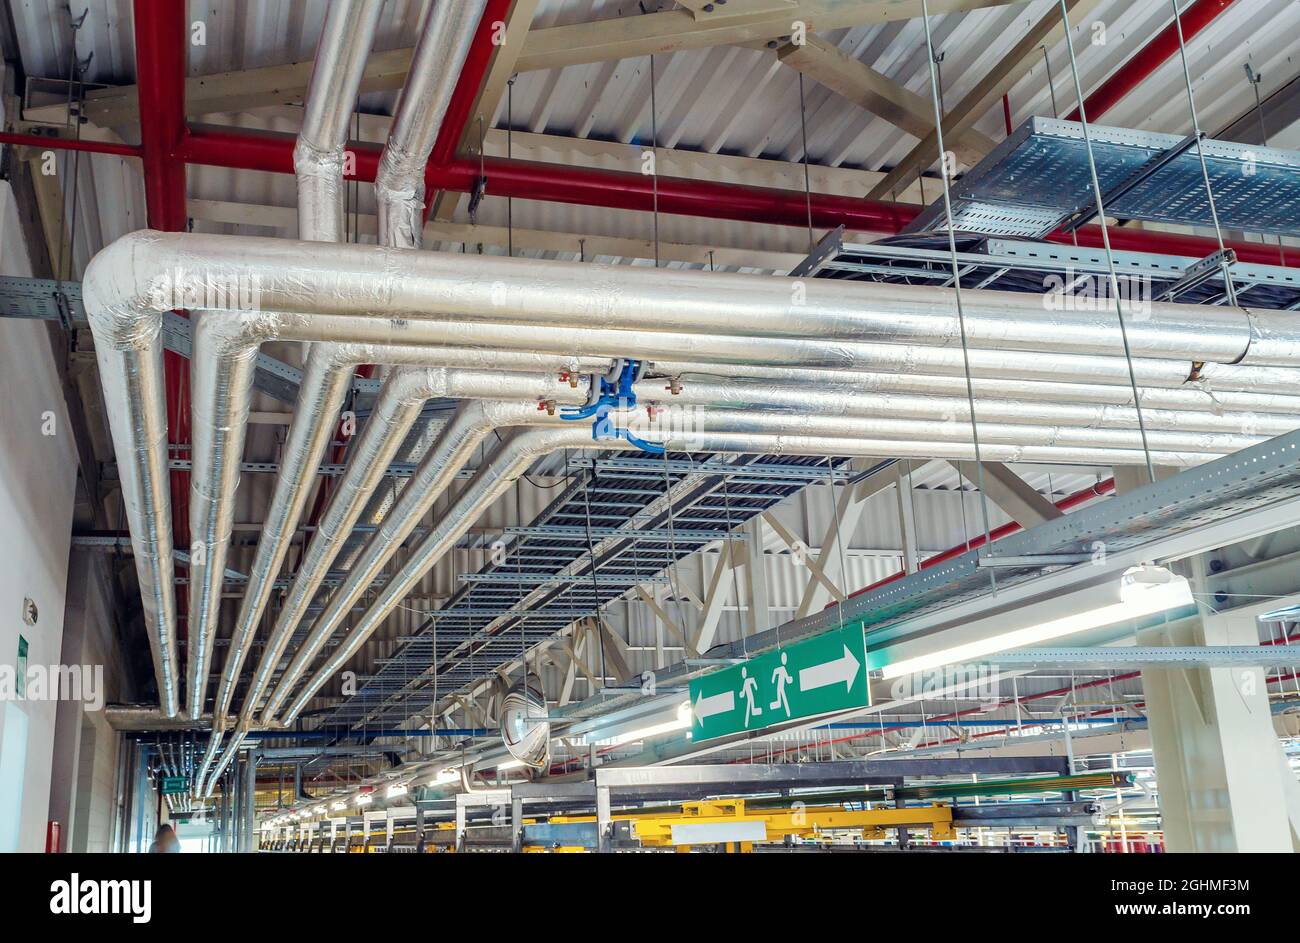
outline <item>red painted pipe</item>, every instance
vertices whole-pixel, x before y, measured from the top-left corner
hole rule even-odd
[[[1098,119],[1179,51],[1178,27],[1172,21],[1119,68],[1084,100],[1084,109],[1090,122]],[[1180,16],[1184,41],[1188,41],[1217,18],[1234,0],[1196,0]],[[1080,121],[1080,113],[1077,107],[1065,120]]]
[[[142,160],[148,224],[161,231],[183,231],[187,226],[186,163],[175,156],[186,133],[184,93],[187,64],[188,24],[185,0],[134,0],[134,33],[141,136],[140,155]],[[182,447],[190,442],[189,379],[188,361],[173,352],[164,352],[164,377],[168,422],[169,445]],[[189,475],[174,470],[169,478],[173,512],[173,539],[177,548],[189,549]],[[183,626],[187,607],[187,595],[184,587],[177,587],[177,612]],[[188,450],[172,451],[173,457],[189,458]]]
[[[65,139],[49,136],[8,132],[0,132],[0,144],[38,148],[69,150],[129,157],[140,157],[143,149],[138,146],[121,143],[73,139]]]
[[[817,193],[806,199],[802,192],[670,177],[658,177],[659,211],[672,214],[805,227],[810,202],[814,227],[829,228],[843,224],[850,230],[896,233],[919,213],[922,207]],[[655,183],[649,175],[537,162],[493,159],[486,161],[490,193],[497,196],[647,211],[653,209]],[[194,125],[180,143],[175,156],[189,163],[292,175],[294,135]],[[1203,237],[1110,227],[1109,232],[1113,249],[1202,258],[1218,250],[1217,241]],[[447,166],[432,168],[425,178],[430,192],[440,189],[469,192],[480,172],[476,160],[460,159]],[[355,142],[349,145],[357,160],[352,180],[374,182],[381,151],[377,144]],[[1273,265],[1279,262],[1278,247],[1258,243],[1228,242],[1242,262]],[[1077,244],[1093,248],[1103,247],[1100,227],[1086,226],[1078,229]],[[1070,234],[1054,233],[1047,240],[1069,245],[1076,241]],[[99,151],[98,142],[86,142],[85,150]],[[48,146],[59,148],[68,142],[49,139]],[[1292,248],[1285,259],[1290,264],[1299,254]]]
[[[661,176],[657,179],[659,211],[672,214],[806,227],[809,202],[815,227],[828,228],[843,224],[850,230],[896,233],[920,212],[919,206],[816,193],[807,198],[802,192]],[[495,158],[485,161],[490,193],[495,196],[648,211],[654,207],[655,182],[651,176],[628,172]],[[179,155],[193,164],[292,174],[293,135],[194,126],[180,147]],[[1111,245],[1116,249],[1201,258],[1219,250],[1215,239],[1110,227]],[[478,162],[462,158],[426,174],[427,188],[468,192],[479,175]],[[351,144],[356,157],[356,173],[350,178],[373,183],[381,149],[374,144]],[[1259,243],[1229,242],[1243,263],[1279,264],[1278,248]],[[1077,232],[1080,246],[1102,247],[1100,227],[1084,226]],[[1074,244],[1071,235],[1056,233],[1046,238],[1065,244]]]
[[[186,225],[185,163],[173,158],[185,134],[184,91],[188,29],[185,0],[135,0],[134,7],[137,83],[139,103],[141,142],[148,219],[150,227],[164,231],[182,231]]]

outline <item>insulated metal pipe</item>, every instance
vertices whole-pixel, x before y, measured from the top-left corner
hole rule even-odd
[[[1300,396],[1267,392],[1240,392],[1240,387],[1253,386],[1286,389],[1296,388],[1296,372],[1286,368],[1222,368],[1235,377],[1228,383],[1205,365],[1202,379],[1190,382],[1175,361],[1134,362],[1141,371],[1147,365],[1176,368],[1146,378],[1148,382],[1172,384],[1139,386],[1139,398],[1144,409],[1190,410],[1195,412],[1300,415]],[[804,385],[809,388],[857,393],[898,393],[967,397],[967,384],[964,376],[920,373],[871,372],[809,368],[668,361],[655,361],[649,373],[693,381],[713,382],[728,378],[752,378]],[[1099,404],[1132,407],[1132,391],[1127,379],[1111,384],[1109,376],[1099,377],[1095,383],[1061,382],[1059,370],[1051,379],[1013,379],[1001,376],[973,376],[970,384],[977,398],[1004,399],[1034,403]],[[649,395],[649,399],[661,398],[660,390]]]
[[[213,734],[195,780],[202,783],[217,756],[233,694],[256,629],[290,545],[293,529],[310,495],[313,469],[321,462],[355,368],[361,364],[455,364],[487,370],[516,369],[532,371],[527,389],[540,398],[568,398],[585,395],[585,388],[574,389],[556,379],[561,370],[603,365],[603,361],[485,350],[423,349],[418,347],[328,343],[314,346],[300,387],[298,405],[283,450],[280,472],[233,632],[213,713]],[[195,414],[206,444],[209,428],[213,439],[224,437],[223,449],[205,447],[201,454],[225,456],[225,462],[196,461],[194,469],[195,490],[213,499],[194,506],[209,508],[211,521],[202,532],[214,531],[213,544],[205,554],[214,598],[218,598],[228,542],[254,363],[259,344],[278,339],[274,327],[281,319],[248,313],[227,313],[215,319],[206,313],[196,338],[195,359],[214,382],[196,384]],[[359,481],[387,469],[388,460],[371,466],[372,449],[366,448],[348,464],[337,486],[347,501],[365,499]],[[372,442],[394,436],[394,450],[413,417],[407,410],[387,424],[381,416],[368,425]],[[523,391],[491,374],[477,376],[477,386],[467,387],[448,382],[448,392],[470,390],[486,397],[501,389],[516,397]],[[295,319],[312,327],[303,340],[339,339],[328,318]],[[210,622],[204,636],[191,636],[191,654],[202,653],[202,678],[214,643]],[[225,389],[221,380],[243,384],[243,397],[218,395],[208,402],[199,391]],[[282,652],[285,641],[277,635],[267,649]],[[242,402],[242,416],[230,407],[231,402]],[[346,504],[337,504],[336,515],[345,513]],[[263,671],[272,671],[279,654],[268,667],[258,666]],[[416,371],[411,380],[425,379],[425,374]],[[190,690],[201,701],[203,689]],[[260,686],[249,689],[260,697]],[[321,540],[319,530],[311,548]],[[214,536],[224,532],[224,543]],[[253,710],[247,702],[243,714]]]
[[[748,410],[777,408],[812,414],[802,418],[786,417],[779,430],[784,434],[843,436],[855,435],[897,439],[923,437],[937,442],[964,441],[970,437],[968,401],[958,398],[875,396],[841,389],[813,390],[797,386],[748,381],[731,384],[690,383],[641,431],[642,435],[658,429],[686,429],[700,417],[674,411],[677,406],[732,407],[746,411],[716,413],[718,421],[729,423],[731,432],[771,432],[774,417],[761,417],[752,424]],[[494,416],[486,416],[481,404],[464,407],[445,437],[426,457],[393,510],[352,567],[346,584],[335,592],[263,709],[260,722],[269,723],[290,688],[446,487],[453,456],[467,454],[495,425],[554,422],[527,403],[518,405],[510,422],[501,421],[510,404],[495,404]],[[988,443],[1133,449],[1142,448],[1142,438],[1133,431],[1135,415],[1127,410],[1117,417],[1104,410],[1046,406],[1031,402],[980,402],[981,432]],[[1206,436],[1164,431],[1163,424],[1196,432],[1185,414],[1152,412],[1148,444],[1158,450],[1186,450],[1205,454],[1229,452],[1254,444],[1262,437],[1295,428],[1300,420],[1263,420],[1263,428],[1253,428],[1254,416],[1190,414],[1213,427]],[[291,631],[293,623],[284,621],[293,608],[295,621],[305,609],[308,595],[298,607],[286,606],[275,634]],[[639,399],[652,399],[655,384],[648,382],[636,386]],[[462,428],[473,415],[478,425],[469,437]],[[336,538],[342,540],[347,529],[340,528]],[[1061,422],[1070,428],[1041,425]],[[329,560],[319,562],[321,576]],[[307,584],[313,592],[320,581]]]
[[[481,424],[468,436],[469,419],[451,424],[447,437],[430,452],[428,469],[420,469],[390,516],[372,537],[342,586],[337,589],[300,648],[260,718],[266,725],[297,679],[328,640],[449,483],[457,467],[453,462],[458,454],[463,461],[487,432]],[[833,417],[716,412],[699,417],[700,431],[681,434],[679,444],[689,450],[708,450],[706,443],[727,443],[732,451],[761,451],[754,441],[781,451],[791,451],[811,443],[838,450],[811,454],[907,455],[911,451],[933,457],[973,456],[973,449],[961,428],[943,430],[945,438],[927,442],[921,449],[895,441],[835,438],[860,434],[861,420],[847,421]],[[989,460],[1022,461],[1075,461],[1126,464],[1143,461],[1138,439],[1134,436],[1129,449],[1108,450],[1103,448],[1068,449],[1052,446],[1001,445],[993,442],[980,453]],[[1159,453],[1158,461],[1179,466],[1199,463],[1213,457],[1207,453]],[[531,422],[555,423],[524,404],[519,412]],[[577,439],[565,438],[570,447],[591,447],[590,433],[583,429]],[[660,438],[653,425],[637,431],[649,439]],[[1043,430],[1026,426],[1026,435],[1043,437]],[[751,448],[740,448],[749,434]],[[508,404],[497,404],[498,413],[506,411]],[[1048,439],[1056,430],[1046,430]]]
[[[233,511],[233,490],[242,453],[254,370],[255,348],[243,347],[222,362],[208,358],[194,383],[193,416],[197,426],[191,458],[198,473],[191,477],[191,534],[204,557],[197,603],[191,607],[188,659],[189,712],[197,717],[203,709]],[[327,7],[305,101],[303,120],[292,154],[298,195],[298,234],[301,241],[341,242],[344,235],[344,175],[349,122],[383,7],[383,0],[338,0]],[[297,417],[309,416],[312,423],[328,424],[338,409],[328,409],[341,393],[333,383],[311,388],[326,395],[322,402],[300,397]],[[201,786],[224,731],[227,704],[214,711],[213,732],[196,780]],[[328,360],[338,352],[319,351],[316,358]],[[319,430],[303,429],[302,434],[314,441]],[[317,374],[308,351],[309,373]],[[277,481],[277,497],[283,491]]]
[[[299,240],[342,242],[344,235],[344,175],[348,126],[383,6],[383,0],[333,0],[327,7],[305,102],[302,124],[294,147],[293,158],[297,188]]]
[[[928,420],[969,427],[971,412],[967,397],[865,391],[838,385],[811,386],[738,378],[728,383],[692,381],[682,383],[677,395],[653,380],[636,384],[638,402],[656,404],[656,409],[690,405],[747,410],[812,412],[821,416],[855,416],[893,420]],[[1093,404],[1027,399],[977,398],[974,410],[982,433],[986,424],[1057,425],[1087,429],[1137,429],[1137,412],[1129,405]],[[1300,415],[1263,414],[1251,411],[1161,409],[1146,407],[1141,414],[1149,430],[1254,437],[1280,435],[1300,427]],[[1244,446],[1226,439],[1219,443],[1234,450]],[[883,434],[866,425],[860,427],[863,434]],[[1124,447],[1132,447],[1133,441],[1126,438]]]
[[[463,403],[421,462],[389,514],[380,524],[350,568],[345,582],[332,593],[324,609],[301,644],[262,711],[261,723],[269,723],[292,689],[360,597],[374,582],[386,564],[450,485],[456,474],[488,435],[495,429],[525,423],[538,413],[534,403],[489,402],[480,400]]]
[[[482,16],[487,0],[432,0],[397,105],[375,179],[379,244],[419,248],[423,224],[426,167]]]
[[[470,272],[462,256],[360,245],[315,245],[275,239],[139,231],[120,238],[96,257],[120,272],[114,283],[124,304],[147,293],[158,276],[201,260],[215,273],[235,273],[256,281],[260,309],[294,314],[382,315],[395,320],[394,330],[433,317],[481,323],[482,327],[520,325],[750,337],[805,338],[959,349],[962,342],[951,289],[829,280],[806,280],[487,256],[476,256]],[[1283,312],[1156,303],[1128,306],[1128,339],[1133,355],[1184,361],[1300,366],[1300,328]],[[1115,357],[1124,347],[1113,311],[1051,311],[1038,295],[982,291],[962,307],[970,345],[991,350],[1044,350]],[[202,275],[184,271],[185,287],[203,288]]]
[[[553,374],[518,374],[463,370],[403,368],[386,383],[375,410],[303,558],[292,587],[280,610],[246,697],[240,720],[250,720],[297,626],[314,597],[329,566],[361,514],[365,503],[383,478],[398,447],[426,401],[437,396],[476,400],[511,399],[508,410],[500,413],[488,404],[479,407],[485,416],[497,418],[488,430],[508,419],[523,422],[529,413],[536,413],[539,398],[579,403],[585,399],[586,389],[573,389]],[[402,492],[404,496],[424,490],[423,478],[418,473]],[[230,679],[227,700],[239,675],[236,671]]]
[[[104,394],[105,409],[119,465],[119,483],[123,511],[130,533],[146,631],[148,637],[163,715],[173,718],[181,708],[174,585],[172,528],[162,350],[156,336],[161,323],[156,317],[141,319],[88,305],[95,337],[95,353]]]
[[[348,660],[472,524],[538,457],[565,448],[590,448],[589,430],[566,427],[519,430],[507,440],[431,532],[415,548],[400,570],[389,579],[380,595],[291,702],[280,723],[290,725],[312,697]],[[716,432],[707,427],[690,443],[692,451],[826,455],[900,455],[899,442],[795,435]],[[1062,461],[1066,450],[1054,448],[992,446],[980,449],[983,459],[999,461]],[[1141,450],[1077,453],[1069,449],[1074,461],[1128,464],[1145,462]],[[927,443],[919,449],[926,457],[973,458],[974,450],[970,443]],[[1199,463],[1210,456],[1166,455],[1177,464]],[[772,416],[770,428],[781,428],[785,419]],[[602,443],[602,447],[629,447],[618,440]],[[713,428],[725,429],[731,420],[722,419]],[[678,443],[668,442],[670,448],[680,451]],[[754,426],[762,424],[762,418],[754,418]]]
[[[483,344],[497,349],[575,351],[614,356],[658,343],[648,356],[709,357],[745,363],[747,349],[782,342],[770,355],[780,364],[861,366],[862,351],[844,342],[857,337],[873,338],[906,357],[916,353],[902,342],[921,338],[950,353],[956,325],[940,290],[817,283],[796,294],[788,280],[613,268],[483,257],[483,279],[469,279],[434,254],[227,237],[136,233],[117,241],[94,260],[87,271],[87,306],[100,333],[139,332],[146,346],[161,311],[175,306],[175,297],[196,295],[206,303],[191,306],[229,310],[230,299],[209,298],[232,277],[246,281],[260,309],[284,307],[289,315],[258,315],[307,340],[324,335],[306,314],[310,308],[338,314],[360,311],[369,316],[346,318],[368,340]],[[1288,364],[1294,359],[1297,338],[1279,318],[1243,310],[1158,306],[1136,331],[1148,352],[1196,362],[1218,358]],[[1086,351],[1117,334],[1094,316],[1026,309],[1027,296],[999,294],[971,312],[977,341],[1024,344],[1071,339]],[[536,324],[469,324],[417,319],[432,311],[475,317],[479,306],[504,310],[506,318],[535,318]],[[782,337],[743,337],[744,330],[780,334],[817,327],[825,327],[829,349]],[[666,332],[677,324],[693,330],[724,328],[722,337]],[[328,406],[343,393],[338,386],[321,390],[315,402]],[[639,329],[602,333],[581,327],[592,322]],[[541,320],[577,326],[564,335]],[[723,354],[702,349],[721,342],[731,344]],[[308,375],[323,381],[309,357]],[[122,430],[123,443],[134,433]]]

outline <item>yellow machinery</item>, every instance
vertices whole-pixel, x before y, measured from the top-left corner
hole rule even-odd
[[[764,838],[730,843],[747,852],[755,841],[781,842],[788,838],[818,838],[830,832],[849,832],[864,840],[883,839],[889,830],[905,827],[926,828],[935,840],[949,840],[955,837],[951,806],[937,803],[925,807],[848,810],[838,805],[804,807],[798,804],[788,808],[747,810],[744,798],[683,803],[678,811],[614,814],[611,820],[630,822],[635,836],[644,847],[679,847],[685,849],[698,842],[683,840],[686,831],[680,826],[728,826],[743,823],[761,825]],[[556,824],[596,821],[592,816],[552,816],[549,821]],[[717,844],[717,840],[704,840],[699,844]],[[688,834],[701,834],[696,829]]]

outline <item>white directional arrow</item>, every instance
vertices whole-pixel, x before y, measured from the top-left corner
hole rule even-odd
[[[697,697],[694,707],[695,716],[701,724],[709,717],[731,712],[735,709],[734,692],[729,690],[705,698],[702,693]]]
[[[847,690],[851,688],[861,665],[846,644],[841,657],[799,670],[799,680],[800,690],[805,692],[843,682]]]

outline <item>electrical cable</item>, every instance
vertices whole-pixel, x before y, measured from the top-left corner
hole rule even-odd
[[[960,270],[957,255],[950,189],[950,172],[948,154],[944,147],[940,81],[938,71],[938,60],[933,46],[927,0],[922,0],[923,22],[927,49],[937,145],[939,151],[940,175],[943,186],[943,199],[952,272],[952,283],[960,336],[978,484],[981,495],[981,506],[985,535],[985,546],[992,552],[991,528],[983,477],[983,466],[975,405],[974,389],[971,371],[968,337],[961,294]],[[994,568],[989,567],[990,590],[996,595],[997,585]]]
[[[1150,483],[1156,480],[1149,446],[1147,432],[1137,385],[1114,257],[1110,241],[1103,198],[1098,176],[1077,62],[1070,36],[1070,25],[1066,0],[1059,0],[1066,48],[1069,54],[1072,76],[1078,102],[1079,118],[1086,150],[1098,220],[1108,267],[1110,287],[1115,302],[1124,355],[1127,363],[1131,391]]]

